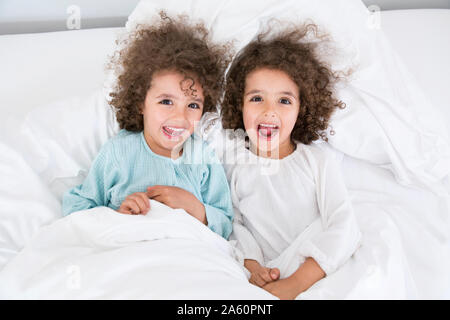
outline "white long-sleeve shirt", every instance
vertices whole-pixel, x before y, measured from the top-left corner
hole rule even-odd
[[[354,215],[350,199],[334,154],[326,146],[297,144],[296,151],[281,160],[258,157],[246,148],[244,140],[239,138],[230,141],[223,132],[219,137],[222,141],[214,142],[225,168],[230,186],[235,214],[233,222],[233,231],[229,240],[236,240],[236,245],[244,259],[255,259],[263,266],[279,257],[289,248],[291,256],[293,242],[298,256],[313,257],[328,276],[348,260],[359,246],[361,234]],[[320,231],[312,232],[310,227],[307,233],[304,231],[314,223],[321,225]]]

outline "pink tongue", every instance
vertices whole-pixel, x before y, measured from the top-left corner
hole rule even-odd
[[[267,136],[271,136],[272,132],[272,128],[264,127],[260,127],[259,130],[263,135]]]
[[[166,131],[170,134],[173,134],[174,130],[169,129],[168,127],[164,127],[165,131]]]

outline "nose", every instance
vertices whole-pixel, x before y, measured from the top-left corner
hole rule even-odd
[[[181,120],[186,120],[186,108],[183,107],[185,106],[178,106],[176,109],[175,107],[172,114],[173,118]]]
[[[174,123],[180,126],[184,126],[184,127],[188,126],[189,121],[188,120],[187,108],[186,108],[182,106],[178,106],[172,110],[170,118]]]
[[[275,108],[272,103],[268,102],[266,102],[264,108],[263,112],[265,117],[268,118],[275,118],[276,116],[276,112]]]

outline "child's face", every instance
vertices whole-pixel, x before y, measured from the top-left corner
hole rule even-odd
[[[183,143],[194,131],[194,126],[195,122],[199,121],[202,115],[204,99],[203,90],[198,81],[194,81],[175,71],[160,71],[153,75],[150,88],[147,92],[142,112],[144,120],[144,135],[149,146],[154,153],[164,156],[174,158],[179,157],[181,148]]]
[[[271,152],[272,156],[278,157],[272,153],[278,152],[280,158],[292,153],[293,147],[290,137],[296,122],[300,107],[299,94],[299,89],[296,83],[284,72],[280,70],[264,68],[260,68],[249,73],[246,78],[244,95],[243,100],[243,117],[245,129],[250,139],[252,145],[262,154]]]

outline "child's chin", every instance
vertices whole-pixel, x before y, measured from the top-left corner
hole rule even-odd
[[[278,141],[262,141],[260,140],[255,143],[252,141],[253,146],[257,146],[257,150],[258,154],[266,154],[270,152],[271,153],[280,151],[279,150],[279,145]]]
[[[258,155],[264,156],[265,155],[271,155],[271,157],[276,157],[276,156],[279,151],[279,149],[274,147],[275,148],[260,148],[262,147],[258,148]]]
[[[177,137],[164,137],[163,141],[163,145],[168,149],[173,150],[171,149],[176,149],[179,147],[187,140],[188,136],[179,136]]]
[[[163,132],[161,134],[164,141],[170,144],[172,144],[183,143],[190,135],[187,131],[186,133],[176,136],[171,136]]]

